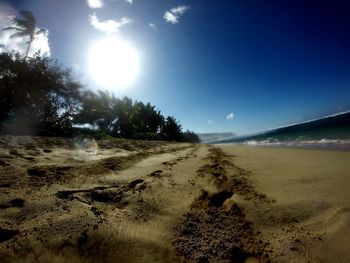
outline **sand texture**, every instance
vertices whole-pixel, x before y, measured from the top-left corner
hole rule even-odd
[[[0,136],[0,262],[271,262],[329,262],[335,258],[340,262],[349,262],[350,250],[349,186],[350,156],[348,152],[216,146],[127,140],[101,141],[79,138],[74,139]]]
[[[268,240],[273,248],[272,259],[278,262],[350,262],[350,152],[346,151],[300,149],[233,146],[221,146],[224,152],[234,156],[234,163],[251,172],[249,178],[254,184],[256,190],[266,195],[268,199],[275,201],[267,205],[244,202],[240,205],[245,207],[246,216],[263,235],[263,240]]]

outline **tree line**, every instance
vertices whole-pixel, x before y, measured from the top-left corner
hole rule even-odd
[[[75,80],[71,71],[52,59],[38,55],[31,57],[23,58],[17,53],[4,52],[0,54],[0,133],[32,134],[50,136],[74,136],[78,134],[88,134],[101,137],[109,136],[132,139],[144,139],[195,142],[200,142],[199,136],[190,131],[183,132],[181,124],[172,116],[164,117],[158,109],[149,103],[145,104],[127,97],[119,98],[112,93],[105,91],[94,92],[84,88],[80,82]]]

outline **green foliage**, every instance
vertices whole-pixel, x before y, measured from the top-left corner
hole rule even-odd
[[[149,103],[145,104],[141,102],[135,101],[127,97],[120,99],[109,93],[100,91],[96,94],[90,91],[86,91],[82,96],[82,110],[74,117],[74,123],[79,125],[88,124],[113,136],[118,137],[138,139],[143,139],[146,137],[150,139],[160,138],[159,134],[164,121],[164,118],[156,108]]]
[[[81,95],[80,100],[81,104],[81,108],[79,112],[74,116],[73,122],[76,124],[89,124],[94,127],[108,134],[112,130],[113,121],[115,118],[115,114],[116,108],[119,103],[119,99],[115,98],[114,94],[110,94],[109,92],[105,92],[99,91],[98,94],[88,90],[85,90]]]
[[[69,136],[81,134],[89,135],[98,138],[104,138],[119,137],[133,139],[184,141],[195,143],[199,142],[199,137],[192,132],[182,132],[182,125],[173,117],[164,118],[160,111],[154,106],[149,103],[145,104],[127,97],[117,98],[107,91],[99,91],[95,93],[88,90],[84,90],[81,84],[73,79],[70,70],[64,69],[56,62],[48,58],[37,56],[25,60],[21,59],[19,54],[11,53],[0,53],[0,127],[0,132],[28,134]]]
[[[120,99],[109,93],[100,91],[96,94],[90,91],[85,91],[81,98],[82,106],[81,111],[74,117],[74,123],[79,125],[88,124],[113,136],[117,137],[132,138],[141,137],[141,134],[147,134],[150,138],[149,134],[158,134],[163,123],[163,116],[150,103],[146,104],[146,105],[141,102],[134,101],[126,96]]]
[[[40,135],[69,134],[72,124],[72,117],[78,110],[80,96],[79,91],[83,85],[73,80],[69,70],[63,69],[55,62],[47,58],[43,58],[39,56],[25,60],[20,59],[19,54],[9,53],[0,53],[0,122],[12,126],[17,127],[19,132],[28,127]]]
[[[191,143],[200,143],[201,141],[198,135],[191,131],[187,130],[187,131],[183,133],[183,141]]]
[[[183,140],[182,133],[182,125],[173,117],[168,116],[166,119],[161,131],[164,135],[166,140],[173,141],[181,141]]]

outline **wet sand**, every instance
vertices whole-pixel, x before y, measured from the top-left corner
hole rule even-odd
[[[0,136],[0,262],[100,262],[275,262],[326,261],[336,258],[346,262],[349,258],[349,214],[347,189],[349,185],[349,153],[345,152],[217,146],[127,140],[101,141],[78,138],[73,139]]]

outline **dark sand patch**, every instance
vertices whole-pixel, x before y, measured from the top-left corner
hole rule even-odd
[[[18,234],[19,234],[19,231],[18,230],[14,230],[6,229],[0,227],[0,243],[3,242],[7,241],[7,240],[11,239]]]

